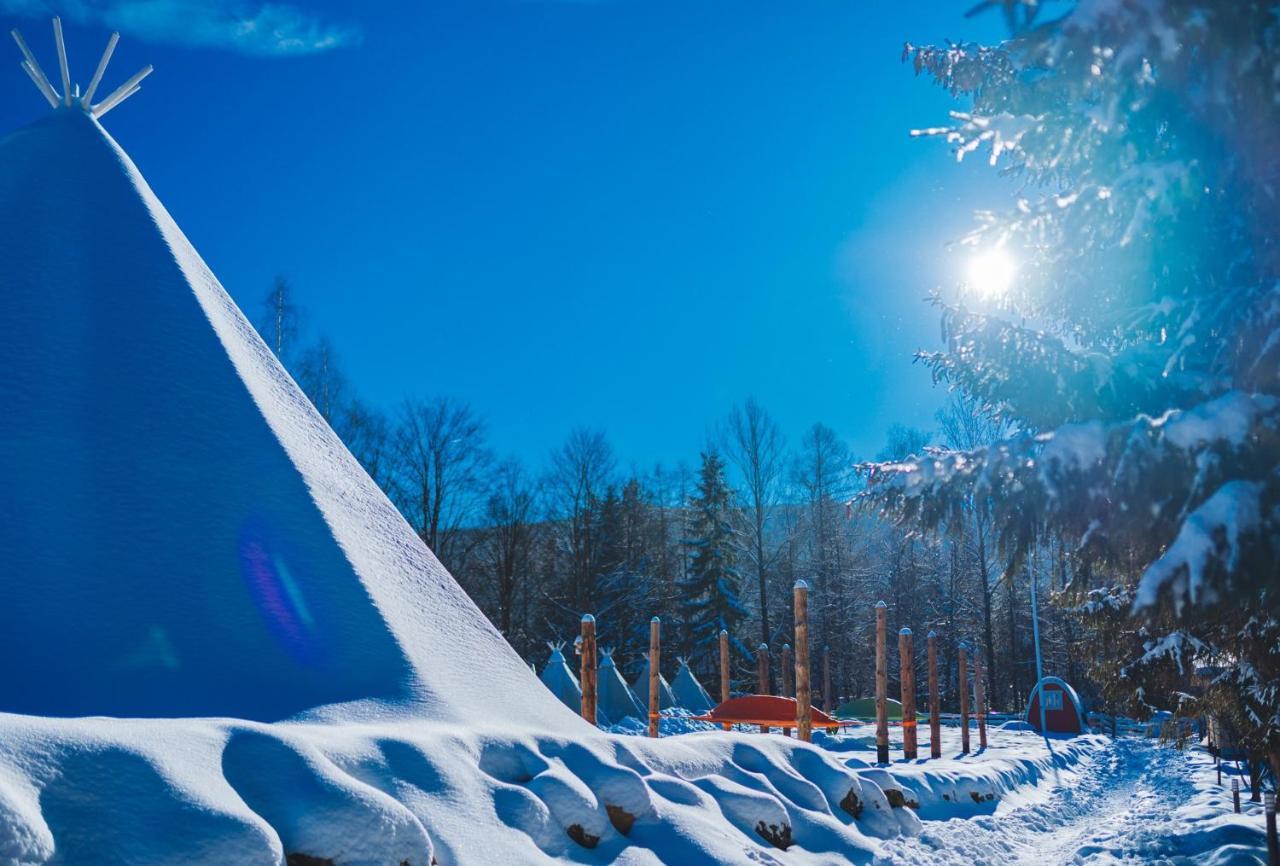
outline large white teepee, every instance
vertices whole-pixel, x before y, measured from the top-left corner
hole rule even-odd
[[[45,715],[222,716],[274,721],[332,704],[372,700],[414,707],[434,718],[465,720],[519,706],[521,721],[550,727],[577,724],[483,617],[314,410],[161,205],[133,163],[99,123],[64,73],[64,93],[52,93],[53,115],[0,140],[0,482],[0,711]]]

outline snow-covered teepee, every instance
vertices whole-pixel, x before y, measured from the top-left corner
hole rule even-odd
[[[540,675],[541,682],[566,706],[575,712],[580,712],[582,695],[581,688],[577,677],[570,668],[563,654],[563,643],[552,643],[550,647],[550,656]]]
[[[649,681],[650,671],[649,658],[646,653],[642,664],[632,682],[633,693],[647,705],[649,690]],[[671,709],[679,704],[669,684],[663,675],[659,671],[659,710]]]
[[[679,706],[697,714],[708,713],[715,705],[710,696],[691,670],[686,659],[680,658],[679,667],[672,686],[672,691]]]
[[[604,650],[598,668],[598,689],[597,720],[599,724],[620,724],[624,718],[630,717],[643,720],[647,717],[647,712],[643,709],[643,705],[629,687],[615,663],[612,650]]]
[[[162,206],[133,162],[100,125],[99,118],[133,92],[149,67],[100,102],[93,102],[116,37],[84,92],[72,84],[60,27],[55,20],[61,88],[57,91],[19,35],[24,68],[53,108],[52,114],[0,141],[0,490],[0,711],[49,716],[226,716],[271,722],[335,704],[378,702],[424,709],[433,718],[466,721],[519,705],[522,722],[554,727],[579,724],[541,685],[410,528],[300,391]]]

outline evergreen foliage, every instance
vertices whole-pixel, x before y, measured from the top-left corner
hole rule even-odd
[[[1001,46],[906,47],[905,59],[972,106],[926,134],[946,137],[959,158],[978,153],[1019,183],[1011,208],[981,214],[968,242],[978,251],[1000,250],[1021,262],[1012,289],[1000,298],[933,299],[942,311],[945,347],[919,356],[937,379],[978,402],[981,411],[1014,426],[1014,435],[987,447],[870,466],[863,504],[904,524],[953,529],[975,506],[987,512],[1009,575],[1018,575],[1035,547],[1060,538],[1072,553],[1072,584],[1086,627],[1106,636],[1095,677],[1130,707],[1176,706],[1235,720],[1241,742],[1280,769],[1280,251],[1280,163],[1273,154],[1280,114],[1274,86],[1280,71],[1280,24],[1271,3],[1135,2],[1082,2],[1060,18],[1026,26]]]

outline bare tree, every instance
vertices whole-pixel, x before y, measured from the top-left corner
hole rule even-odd
[[[394,499],[394,451],[390,424],[384,413],[354,398],[346,405],[333,424],[335,431],[365,470],[384,492]]]
[[[983,643],[986,662],[987,693],[994,700],[999,700],[1003,692],[996,689],[996,684],[1000,682],[999,665],[994,649],[993,603],[994,589],[991,570],[991,549],[989,515],[984,502],[970,502],[968,525],[965,534],[969,536],[983,618]],[[1000,438],[1007,432],[1004,426],[994,420],[974,399],[955,393],[937,415],[944,442],[951,449],[970,450],[990,443]],[[1013,661],[1012,641],[1014,633],[1012,584],[1010,584],[1010,665]]]
[[[748,547],[757,587],[761,626],[761,641],[767,643],[771,638],[768,597],[768,562],[766,533],[771,514],[778,500],[785,445],[780,429],[770,415],[751,397],[743,407],[734,407],[729,415],[725,448],[727,456],[742,476],[749,529]]]
[[[793,467],[793,482],[806,503],[810,546],[808,560],[809,576],[814,582],[814,596],[818,603],[814,610],[816,630],[825,639],[833,620],[839,620],[847,613],[848,604],[841,578],[849,559],[839,525],[844,503],[852,493],[853,463],[848,446],[828,427],[819,423],[813,425],[801,439],[800,450]]]
[[[520,462],[510,459],[498,465],[493,475],[485,513],[487,525],[482,555],[491,578],[499,630],[512,641],[517,597],[522,594],[527,598],[527,589],[521,583],[528,579],[535,538],[536,526],[534,519],[536,491],[528,481]]]
[[[485,494],[485,486],[492,459],[486,444],[486,427],[467,404],[445,397],[427,401],[405,401],[394,438],[397,463],[397,488],[404,512],[429,547],[452,568],[459,564],[454,544],[459,540],[459,531],[467,519],[477,517]]]
[[[294,301],[292,288],[285,276],[277,276],[272,289],[264,299],[263,318],[257,329],[277,357],[282,363],[289,359],[299,334],[301,313]]]
[[[296,374],[299,385],[325,420],[332,425],[342,409],[346,388],[346,380],[339,368],[333,346],[327,337],[321,337],[316,344],[306,351],[298,363]]]
[[[616,464],[612,449],[603,432],[576,427],[563,445],[551,455],[548,489],[556,516],[563,521],[564,546],[569,557],[569,578],[566,601],[575,613],[584,612],[596,597],[595,575],[596,553],[595,509],[614,473]]]

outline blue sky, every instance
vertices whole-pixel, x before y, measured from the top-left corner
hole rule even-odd
[[[47,11],[63,14],[75,78],[86,81],[111,27],[123,30],[105,89],[148,62],[157,68],[140,93],[104,120],[231,293],[254,318],[275,274],[287,274],[307,309],[309,333],[329,335],[350,380],[365,400],[392,410],[406,396],[445,393],[468,399],[488,420],[496,448],[536,461],[580,424],[606,429],[624,465],[694,459],[710,425],[750,394],[773,412],[793,441],[816,420],[831,425],[861,456],[875,452],[894,421],[929,427],[942,397],[911,353],[938,342],[938,316],[921,300],[931,288],[954,284],[963,263],[944,246],[967,228],[973,207],[993,203],[992,174],[982,166],[956,167],[942,142],[910,140],[908,129],[937,124],[952,105],[946,95],[899,63],[902,42],[999,37],[999,20],[964,21],[965,2],[651,2],[647,0],[435,0],[423,3],[226,3],[219,0],[0,0],[2,23],[21,27],[47,70],[55,69]],[[47,112],[9,45],[12,74],[0,76],[0,132],[17,128]]]

